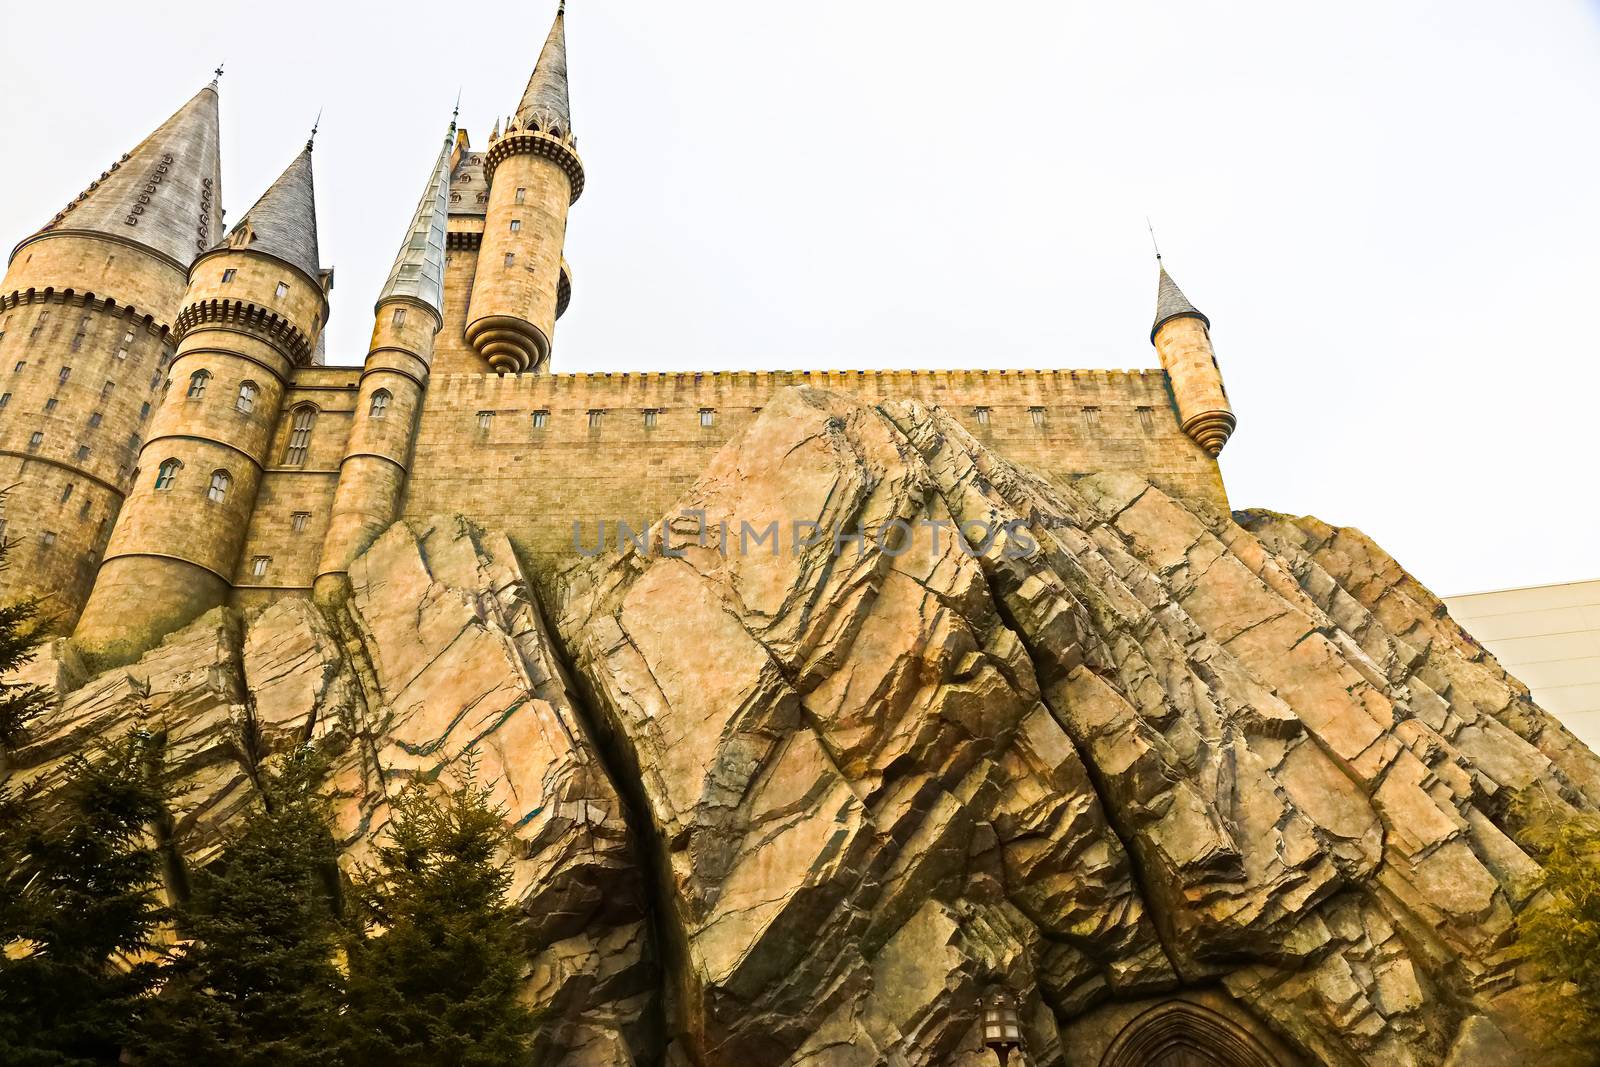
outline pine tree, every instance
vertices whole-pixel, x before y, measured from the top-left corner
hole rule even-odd
[[[61,787],[49,794],[0,792],[0,848],[5,894],[0,908],[0,1062],[15,1067],[57,1067],[117,1063],[122,1045],[161,971],[153,940],[166,915],[159,896],[160,859],[148,829],[163,817],[162,739],[140,730],[107,747],[97,758],[73,757]]]
[[[1600,1064],[1600,818],[1556,816],[1547,811],[1535,818],[1531,837],[1544,869],[1547,898],[1524,913],[1519,920],[1519,941],[1524,954],[1546,975],[1553,979],[1540,1006],[1553,1038],[1578,1051],[1580,1062]]]
[[[192,901],[179,912],[179,927],[190,942],[170,967],[167,987],[154,1005],[137,1045],[139,1064],[160,1067],[207,1063],[268,1067],[306,1067],[340,1064],[333,1035],[341,1004],[342,978],[336,967],[338,879],[337,853],[325,804],[316,793],[323,766],[308,749],[292,754],[277,773],[262,776],[253,807],[220,861],[196,874]]]
[[[505,814],[470,773],[465,785],[440,797],[414,786],[396,802],[388,838],[378,851],[376,868],[366,871],[355,889],[363,914],[363,932],[350,944],[346,1060],[354,1067],[415,1063],[452,1067],[505,1067],[525,1059],[534,1027],[533,1015],[518,1001],[520,941],[506,896],[511,880],[509,862],[500,858],[508,837]]]
[[[45,638],[45,621],[40,618],[41,600],[29,597],[0,605],[0,680],[32,661]],[[48,692],[40,686],[0,681],[0,749],[12,749],[19,743],[29,722],[48,707]],[[0,539],[0,573],[9,567],[8,556],[16,541]],[[4,502],[4,494],[0,492],[0,507]]]

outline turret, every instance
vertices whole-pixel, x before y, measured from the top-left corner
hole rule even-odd
[[[0,292],[0,455],[11,490],[0,515],[4,536],[17,541],[8,569],[0,575],[0,598],[34,594],[51,596],[47,608],[65,630],[74,625],[90,592],[95,570],[131,483],[137,453],[158,400],[191,262],[221,236],[218,92],[215,82],[199,92],[12,253]]]
[[[1168,375],[1182,430],[1212,456],[1218,455],[1230,437],[1236,425],[1209,334],[1210,320],[1191,304],[1162,265],[1159,274],[1157,312],[1150,338]]]
[[[346,595],[349,563],[398,518],[437,335],[443,323],[443,284],[450,175],[455,128],[452,124],[388,280],[376,303],[373,336],[360,381],[355,417],[342,465],[314,590],[318,600],[331,603]]]
[[[125,662],[228,598],[286,389],[294,369],[312,363],[328,313],[332,275],[320,266],[310,142],[222,242],[196,259],[174,332],[178,345],[149,438],[141,452],[135,481],[75,636],[81,648],[104,663]]]
[[[563,3],[519,107],[500,137],[492,137],[484,162],[489,198],[467,320],[466,339],[492,369],[501,373],[537,372],[548,364],[562,285],[562,258],[568,210],[584,189],[584,173],[571,127]]]

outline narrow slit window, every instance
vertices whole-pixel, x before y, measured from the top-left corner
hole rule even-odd
[[[50,397],[45,402],[43,410],[46,412],[53,412],[56,408],[58,404],[58,399],[54,397]]]
[[[115,388],[115,381],[107,380],[103,385],[101,393],[101,397],[107,397],[111,395]]]
[[[44,436],[41,431],[36,431],[31,434],[27,448],[29,452],[37,452],[42,446]]]
[[[0,408],[3,408],[7,406],[11,397],[11,393],[7,392],[0,395]]]
[[[91,452],[90,446],[86,445],[80,445],[76,452],[76,459],[79,461],[85,461],[89,459]]]
[[[222,283],[232,283],[238,271],[234,268],[227,268],[223,271],[222,278]]]
[[[60,498],[60,503],[66,503],[72,496],[75,486],[71,483],[67,483],[63,488]]]
[[[392,322],[393,326],[398,327],[403,326],[406,320],[406,308],[396,308],[393,313]]]
[[[214,503],[223,503],[231,486],[231,477],[226,470],[218,470],[213,473],[207,493],[208,500]]]
[[[285,456],[285,466],[303,466],[306,460],[317,413],[315,408],[308,406],[302,406],[295,409],[292,415],[291,431]]]
[[[526,203],[526,188],[520,187],[515,190],[514,202],[519,205]]]
[[[88,421],[89,429],[97,428],[102,424],[103,416],[101,412],[96,411],[91,414]]]
[[[14,373],[20,373],[26,368],[26,360],[19,360],[14,367]]]
[[[60,370],[58,377],[59,382],[64,384],[70,379],[71,371],[71,366],[63,366]]]

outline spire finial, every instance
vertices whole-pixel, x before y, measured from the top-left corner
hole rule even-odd
[[[1151,238],[1155,253],[1155,257],[1159,264],[1162,262],[1162,254],[1158,245],[1150,217],[1147,215],[1146,219],[1148,228]]]
[[[306,151],[314,151],[314,142],[320,127],[320,120],[322,116],[323,110],[320,106],[318,112],[306,144]]]
[[[225,61],[220,63],[214,72],[215,78],[219,80],[224,74]]]

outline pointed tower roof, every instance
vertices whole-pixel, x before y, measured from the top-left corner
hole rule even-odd
[[[455,126],[453,122],[415,213],[405,242],[400,250],[388,280],[380,294],[378,303],[397,297],[411,297],[427,305],[443,316],[443,280],[446,234],[449,210],[448,198],[451,170],[450,166],[455,137]]]
[[[571,126],[567,56],[564,24],[566,0],[562,0],[553,25],[517,111],[516,122],[522,128],[533,127],[546,132],[553,126],[570,136]]]
[[[1210,320],[1192,304],[1168,273],[1162,264],[1159,270],[1158,299],[1155,320],[1151,333],[1152,343],[1163,325],[1174,319],[1182,317],[1194,317],[1200,319],[1209,330]]]
[[[188,266],[199,253],[212,246],[221,235],[221,180],[217,82],[213,81],[121,159],[40,231],[93,231],[133,241]]]
[[[309,141],[299,155],[230,231],[228,243],[236,247],[245,247],[274,256],[296,267],[314,279],[319,277],[320,267],[312,160],[312,145]]]

